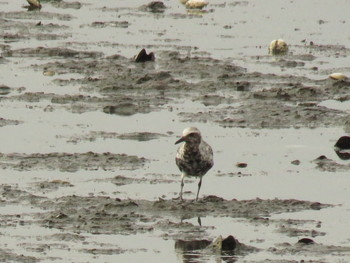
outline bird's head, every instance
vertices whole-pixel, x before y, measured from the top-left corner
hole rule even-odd
[[[177,144],[182,142],[186,142],[192,144],[200,144],[201,140],[201,134],[199,130],[197,128],[193,127],[189,127],[185,129],[184,128],[182,135],[182,137],[174,143]]]

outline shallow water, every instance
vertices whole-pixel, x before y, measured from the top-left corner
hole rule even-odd
[[[208,111],[214,108],[188,99],[175,99],[154,112],[129,116],[120,116],[99,111],[89,111],[78,114],[66,110],[65,104],[50,111],[48,106],[53,105],[49,99],[31,103],[24,101],[3,101],[0,106],[0,117],[17,120],[22,124],[5,126],[0,128],[1,153],[49,153],[53,152],[82,153],[90,151],[97,153],[112,152],[144,157],[151,161],[138,169],[114,168],[110,170],[79,170],[73,173],[65,171],[40,169],[28,171],[2,170],[0,180],[4,185],[13,185],[30,193],[52,199],[70,195],[89,196],[108,196],[112,198],[157,200],[177,197],[180,186],[179,172],[174,162],[176,147],[174,143],[185,126],[197,126],[202,132],[206,141],[214,147],[215,165],[203,180],[200,196],[214,195],[228,199],[298,199],[337,205],[329,208],[271,215],[269,224],[257,224],[246,218],[229,218],[209,214],[200,219],[209,239],[232,234],[242,243],[259,248],[259,252],[235,256],[238,261],[259,262],[266,260],[313,260],[317,262],[349,262],[350,252],[299,253],[286,252],[279,255],[268,249],[286,242],[293,244],[309,233],[289,236],[278,231],[282,219],[306,220],[299,228],[307,230],[315,229],[326,234],[313,237],[317,243],[344,247],[348,246],[350,225],[349,170],[329,172],[317,169],[314,160],[322,154],[340,164],[349,165],[348,161],[340,160],[332,148],[338,138],[344,134],[343,127],[272,129],[226,128],[211,122],[183,122],[178,113]],[[249,72],[271,73],[306,77],[310,79],[325,79],[332,72],[339,71],[346,74],[349,70],[347,57],[349,53],[350,40],[347,33],[349,21],[347,0],[335,3],[327,1],[268,1],[245,1],[237,2],[211,1],[204,13],[189,14],[178,1],[163,1],[167,8],[164,14],[154,14],[137,9],[148,1],[83,1],[81,9],[59,8],[45,1],[37,17],[6,17],[5,13],[22,11],[26,1],[13,0],[0,3],[1,17],[13,20],[59,24],[63,27],[54,33],[65,37],[52,40],[40,40],[30,37],[22,41],[2,42],[14,49],[42,46],[47,47],[63,47],[87,51],[100,51],[106,56],[118,54],[131,58],[145,45],[149,51],[177,50],[186,55],[204,54],[242,66]],[[117,261],[138,262],[142,260],[157,262],[189,262],[182,253],[175,251],[173,239],[160,230],[132,235],[118,235],[78,233],[30,224],[21,225],[20,219],[14,219],[17,224],[1,226],[1,249],[17,254],[34,257],[33,262],[113,262]],[[25,92],[39,92],[59,94],[89,94],[78,85],[57,85],[52,79],[78,79],[84,76],[70,73],[49,77],[33,66],[63,58],[12,57],[0,65],[1,84],[16,88],[25,87]],[[281,67],[272,63],[281,59],[267,55],[267,47],[270,41],[277,38],[284,38],[291,46],[287,59],[305,62],[305,66]],[[95,131],[121,134],[135,132],[159,133],[165,136],[149,141],[126,140],[99,137],[89,140],[84,138]],[[21,220],[29,221],[40,211],[35,206],[19,204],[1,204],[1,214],[11,216],[21,214]],[[70,182],[73,186],[54,189],[38,189],[37,183],[58,180]],[[216,262],[225,261],[221,256],[210,254],[195,254],[190,262]],[[349,103],[327,100],[319,104],[349,113]],[[117,175],[147,180],[123,185],[116,185],[110,181]],[[185,186],[185,199],[192,199],[197,188],[197,180],[187,180]],[[116,26],[92,27],[92,22],[128,21],[128,27]],[[56,15],[49,19],[39,15],[41,11],[73,16],[69,19],[62,19]],[[78,239],[54,239],[55,234],[80,234]],[[38,29],[30,28],[23,31],[7,28],[6,33],[30,34]],[[298,58],[297,54],[313,54],[315,59],[307,61]],[[306,45],[311,41],[324,47],[320,50]],[[237,162],[248,163],[247,169],[237,168]],[[197,226],[196,217],[187,221]],[[300,160],[300,165],[291,164],[295,160]],[[100,96],[97,92],[88,95]],[[13,260],[20,262],[20,257]]]

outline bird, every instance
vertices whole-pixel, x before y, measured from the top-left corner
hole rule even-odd
[[[199,192],[201,187],[202,181],[202,177],[212,168],[214,164],[213,157],[213,151],[210,145],[203,140],[200,132],[198,128],[194,127],[189,127],[184,129],[181,138],[176,141],[174,145],[184,142],[182,145],[180,145],[177,151],[175,160],[178,167],[182,174],[181,179],[181,183],[180,198],[182,202],[183,200],[182,195],[184,183],[184,179],[186,176],[195,177],[199,177],[198,190],[197,189],[196,201],[198,201]]]

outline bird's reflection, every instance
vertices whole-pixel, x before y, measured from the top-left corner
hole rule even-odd
[[[181,223],[182,223],[186,220],[188,220],[194,218],[194,216],[184,215],[181,217]],[[202,221],[200,216],[197,217],[197,222],[199,226],[202,226]]]
[[[175,249],[179,258],[180,258],[183,263],[196,262],[205,262],[214,257],[216,262],[227,262],[229,263],[236,262],[237,258],[235,252],[239,245],[239,242],[231,235],[224,239],[220,236],[213,241],[208,240],[204,239],[198,240],[176,240],[175,245]]]
[[[338,157],[342,160],[349,160],[350,158],[350,136],[343,136],[341,137],[340,137],[334,146],[334,149]]]
[[[199,217],[198,216],[197,221],[200,227],[201,226],[202,226],[201,218]]]

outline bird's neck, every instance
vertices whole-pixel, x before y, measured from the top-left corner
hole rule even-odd
[[[186,142],[184,147],[186,147],[184,148],[192,151],[198,151],[199,149],[199,147],[200,143],[192,143]]]

